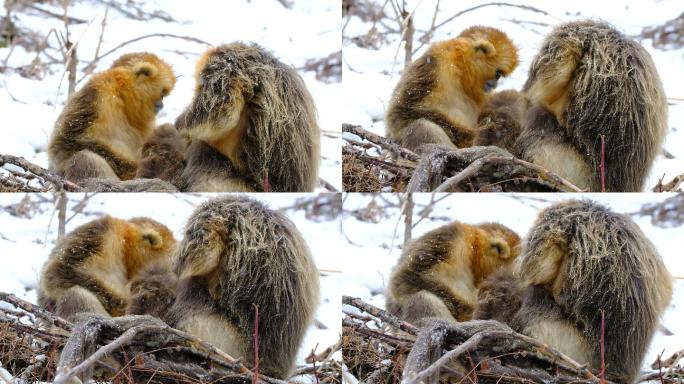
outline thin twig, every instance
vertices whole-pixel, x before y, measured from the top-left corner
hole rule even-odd
[[[194,37],[165,33],[154,33],[145,35],[126,41],[116,46],[103,54],[96,59],[100,60],[116,51],[121,48],[132,43],[145,39],[155,37],[166,37],[180,39],[189,41],[208,46],[211,46],[212,44],[200,39]]]
[[[482,4],[466,9],[455,14],[436,25],[433,29],[435,30],[439,28],[453,20],[458,17],[466,13],[485,7],[493,6],[497,6],[514,7],[542,14],[548,16],[553,16],[547,12],[532,6],[525,5],[515,4],[504,2],[492,2],[488,3]],[[427,32],[430,33],[430,31]]]
[[[353,298],[349,296],[343,295],[342,302],[344,304],[353,306],[381,319],[396,328],[416,336],[418,329],[413,325],[401,320],[397,317],[381,309],[366,303],[357,298]]]
[[[557,187],[562,187],[563,190],[571,192],[583,192],[582,190],[565,179],[557,175],[538,165],[510,156],[498,156],[494,155],[480,158],[474,161],[456,175],[449,178],[436,188],[434,192],[445,192],[456,188],[462,182],[466,179],[475,175],[486,165],[495,167],[504,164],[513,164],[521,167],[516,171],[531,177],[537,177],[544,181],[548,182]]]
[[[407,384],[417,384],[423,382],[429,382],[426,379],[438,373],[445,366],[453,361],[464,353],[470,351],[479,345],[484,336],[484,333],[477,333],[461,344],[452,350],[443,355],[434,363],[427,368],[420,372],[410,380],[407,381]],[[504,332],[492,332],[487,334],[487,336],[492,337],[501,336],[505,334]]]
[[[348,132],[379,145],[393,154],[404,158],[408,160],[416,162],[419,160],[419,156],[413,152],[400,146],[397,144],[381,136],[375,134],[362,128],[361,126],[344,123],[342,126],[343,132]]]

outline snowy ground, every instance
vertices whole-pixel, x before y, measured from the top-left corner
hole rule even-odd
[[[344,199],[342,229],[347,241],[342,251],[345,255],[342,294],[360,298],[381,308],[385,307],[384,293],[391,270],[400,256],[404,230],[403,220],[397,207],[374,211],[376,215],[370,215],[367,208],[372,201],[379,206],[385,206],[389,202],[396,205],[400,198],[401,194],[379,194],[375,196],[362,194],[347,194]],[[474,224],[489,221],[495,221],[508,226],[522,236],[530,229],[539,211],[552,203],[573,198],[570,194],[489,194],[485,197],[474,194],[452,194],[437,203],[429,219],[424,219],[413,228],[412,235],[414,239],[430,230],[454,220]],[[649,217],[632,217],[657,248],[671,274],[677,279],[672,301],[663,318],[661,323],[674,334],[669,337],[658,331],[643,362],[643,370],[647,369],[661,352],[665,359],[675,352],[684,349],[684,324],[681,320],[684,316],[684,262],[680,251],[684,246],[684,227],[663,228],[652,225]],[[587,198],[605,205],[618,213],[636,213],[644,203],[661,201],[671,195],[649,194],[585,194],[582,198]],[[420,218],[419,213],[431,199],[431,194],[414,194],[415,203],[413,223],[417,223]],[[365,216],[380,218],[379,223],[359,220],[353,212],[361,209]],[[379,215],[379,211],[385,211],[384,215]],[[442,197],[436,194],[435,199]]]
[[[628,35],[637,36],[645,26],[659,25],[683,13],[682,1],[676,0],[623,0],[602,2],[591,0],[571,1],[514,0],[507,3],[528,5],[544,11],[549,15],[513,7],[488,6],[463,14],[436,30],[432,42],[455,37],[464,29],[473,25],[484,25],[499,28],[508,34],[520,49],[520,64],[510,77],[499,83],[498,90],[511,89],[521,89],[526,79],[529,65],[541,44],[543,38],[557,23],[585,18],[602,19],[609,22]],[[390,33],[385,36],[387,41],[378,50],[362,48],[352,42],[350,38],[366,35],[372,26],[371,22],[366,23],[357,17],[350,17],[343,33],[343,115],[346,123],[359,124],[375,133],[384,135],[385,129],[383,118],[392,91],[399,79],[403,70],[404,48],[398,33]],[[664,174],[667,181],[684,171],[684,95],[680,86],[684,83],[684,50],[663,51],[653,48],[650,39],[641,42],[653,57],[669,100],[669,131],[664,148],[676,158],[671,160],[659,155],[646,184],[647,188],[651,189]],[[414,49],[420,45],[419,39],[431,26],[437,0],[408,0],[407,10],[414,11],[414,23],[416,30],[414,37]],[[436,26],[456,13],[488,2],[473,0],[458,1],[440,1],[436,21]],[[385,11],[390,17],[395,18],[391,6],[386,6]],[[385,21],[391,28],[398,29],[397,21]],[[375,25],[380,33],[386,32],[385,28],[381,23]],[[413,57],[418,57],[426,51],[424,46]],[[381,4],[382,0],[371,0],[372,3]]]
[[[127,18],[115,9],[109,9],[100,52],[105,52],[126,41],[152,33],[167,33],[197,38],[213,44],[228,43],[234,41],[253,41],[270,50],[285,63],[301,68],[308,59],[321,59],[341,49],[340,33],[341,29],[340,5],[338,0],[297,0],[292,9],[285,9],[277,0],[237,0],[228,2],[208,0],[155,0],[144,2],[146,11],[163,10],[178,22],[168,22],[157,19],[139,21]],[[0,74],[0,109],[2,113],[0,153],[22,156],[42,166],[47,167],[46,144],[54,123],[67,98],[67,79],[60,84],[64,69],[61,65],[53,65],[52,73],[39,80],[24,78],[12,70]],[[165,37],[154,37],[129,44],[103,59],[95,71],[106,70],[116,58],[127,52],[147,51],[157,54],[170,63],[178,77],[174,90],[164,101],[165,107],[158,117],[158,123],[173,122],[191,100],[194,86],[194,62],[207,46],[187,41]],[[322,135],[322,162],[319,176],[341,191],[341,154],[338,143],[341,124],[338,98],[341,90],[341,83],[326,83],[316,80],[315,73],[300,71],[316,103]],[[70,26],[71,39],[77,42],[81,69],[94,57],[106,8],[100,2],[78,0],[71,6],[69,15],[89,22]],[[59,32],[65,30],[61,20],[38,14],[15,13],[15,23],[21,27],[27,27],[45,34],[52,29]],[[14,68],[30,64],[37,55],[17,46],[11,53],[9,48],[0,49],[0,61],[9,56],[8,66]],[[40,4],[44,8],[62,15],[62,8]],[[49,44],[58,46],[53,34]],[[0,9],[4,4],[4,0],[0,0]]]
[[[2,262],[0,270],[0,291],[12,293],[31,302],[36,303],[36,286],[42,265],[46,260],[57,239],[57,222],[52,204],[48,202],[39,205],[39,210],[31,211],[29,216],[19,217],[11,215],[7,208],[21,202],[27,195],[17,194],[0,194],[0,251]],[[338,253],[330,250],[337,250],[343,247],[339,234],[339,220],[313,222],[306,218],[303,211],[286,210],[286,214],[293,221],[308,243],[321,274],[321,302],[315,318],[326,327],[310,326],[299,352],[298,364],[304,364],[303,359],[315,348],[318,353],[336,343],[341,332],[341,277]],[[208,199],[210,195],[140,193],[136,194],[98,194],[88,201],[83,213],[75,215],[66,227],[67,232],[101,215],[106,214],[125,219],[137,216],[150,216],[168,226],[177,240],[182,239],[185,222],[196,207]],[[267,204],[273,209],[292,207],[296,199],[311,195],[295,194],[257,194],[255,198]],[[69,194],[67,218],[71,217],[73,208],[82,198],[83,194]],[[44,199],[52,200],[52,194],[32,194],[27,197],[33,201]]]

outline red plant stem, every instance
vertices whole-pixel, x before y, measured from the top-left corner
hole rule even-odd
[[[315,357],[313,360],[313,372],[316,380],[316,384],[320,384],[319,381],[319,379],[317,371]]]
[[[662,371],[661,360],[662,353],[661,355],[659,355],[657,360],[658,364],[659,374],[660,383],[663,384],[664,382]],[[663,352],[664,354],[664,349]]]
[[[252,382],[254,384],[258,383],[259,371],[259,330],[258,332],[259,326],[259,307],[256,303],[251,305],[254,307],[255,313],[254,326],[253,337],[254,343],[253,341],[254,353],[254,374]]]
[[[601,139],[601,163],[600,167],[601,177],[601,192],[605,192],[605,137],[604,135],[600,135]]]
[[[270,185],[269,180],[268,169],[264,169],[264,191],[262,192],[270,192]]]
[[[600,347],[601,361],[600,382],[601,384],[605,384],[605,313],[603,309],[600,309],[601,317],[601,324]]]

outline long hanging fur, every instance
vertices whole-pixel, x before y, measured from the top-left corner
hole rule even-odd
[[[281,62],[272,54],[255,44],[233,43],[212,48],[198,61],[196,91],[192,102],[175,123],[179,131],[186,131],[191,138],[211,142],[222,142],[212,146],[225,156],[225,160],[252,182],[257,191],[313,191],[318,181],[318,167],[320,151],[320,135],[314,103],[303,81],[295,69]],[[233,133],[233,137],[227,136],[237,129],[242,131]],[[224,149],[227,144],[232,149]],[[190,161],[188,168],[194,167]]]
[[[307,245],[298,230],[288,218],[247,197],[227,196],[206,202],[195,211],[187,222],[184,239],[180,245],[176,272],[180,279],[177,298],[173,307],[169,310],[171,323],[214,344],[220,348],[241,358],[251,367],[254,363],[253,341],[256,306],[259,312],[259,348],[261,373],[284,379],[292,369],[298,348],[312,319],[319,300],[319,286],[318,273]]]
[[[606,191],[641,191],[654,159],[659,152],[667,131],[667,103],[664,90],[653,61],[647,51],[638,43],[604,22],[585,20],[566,23],[556,27],[545,40],[538,54],[532,62],[524,89],[532,103],[550,109],[556,117],[558,123],[571,139],[567,145],[572,146],[577,153],[586,158],[589,173],[586,185],[592,190],[600,191],[601,137],[605,142],[605,173]],[[535,151],[540,145],[528,143],[525,136],[547,128],[530,126],[528,132],[523,131],[521,146]]]
[[[656,249],[634,222],[627,216],[615,213],[593,202],[573,200],[555,205],[542,212],[527,237],[525,249],[520,257],[518,274],[525,284],[533,289],[544,288],[546,299],[538,292],[532,294],[542,298],[547,308],[542,314],[524,314],[536,311],[534,302],[524,303],[516,321],[520,327],[530,329],[549,329],[538,325],[551,320],[548,316],[552,312],[570,328],[574,328],[589,347],[589,364],[597,370],[600,366],[600,339],[601,309],[605,314],[605,357],[607,374],[621,382],[633,382],[639,371],[642,360],[662,314],[672,297],[672,279]],[[554,302],[558,309],[547,309]]]

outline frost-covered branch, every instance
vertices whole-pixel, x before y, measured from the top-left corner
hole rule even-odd
[[[0,361],[10,374],[27,382],[53,381],[57,383],[64,383],[75,377],[80,377],[84,381],[97,371],[97,378],[118,382],[121,377],[126,382],[159,383],[163,382],[192,383],[202,382],[223,383],[244,383],[256,378],[257,382],[271,384],[285,384],[286,381],[262,375],[256,376],[238,360],[199,338],[168,326],[160,320],[149,316],[125,316],[113,318],[103,318],[92,315],[82,315],[79,322],[73,324],[13,295],[0,292]],[[312,353],[307,362],[317,362],[316,370],[300,369],[293,376],[315,374],[323,384],[338,382],[342,372],[338,363],[332,355],[340,349],[341,341],[318,354]]]
[[[10,155],[0,155],[0,167],[8,173],[4,174],[0,173],[0,190],[4,191],[19,192],[45,192],[53,190],[64,190],[70,192],[82,192],[83,188],[72,182],[71,182],[52,172],[32,163],[21,157]],[[39,187],[29,185],[32,180],[38,180]],[[16,167],[18,167],[24,172],[19,172]],[[14,190],[10,190],[13,186]]]
[[[599,383],[599,378],[585,366],[579,364],[569,357],[532,338],[515,332],[505,325],[496,321],[486,320],[477,320],[458,323],[435,319],[424,319],[418,324],[418,328],[403,322],[387,312],[361,300],[345,296],[342,303],[356,308],[360,313],[354,313],[353,308],[343,313],[344,364],[351,375],[363,382],[395,382],[435,384],[439,382],[464,380],[469,382],[526,383],[556,382]]]
[[[582,192],[579,188],[563,178],[535,164],[517,158],[499,147],[473,147],[452,150],[435,145],[426,145],[420,148],[420,155],[413,152],[388,139],[368,131],[359,126],[343,123],[343,139],[347,142],[343,148],[343,181],[345,191],[362,192],[397,191],[426,192],[475,191],[538,192],[544,191],[555,192]]]

